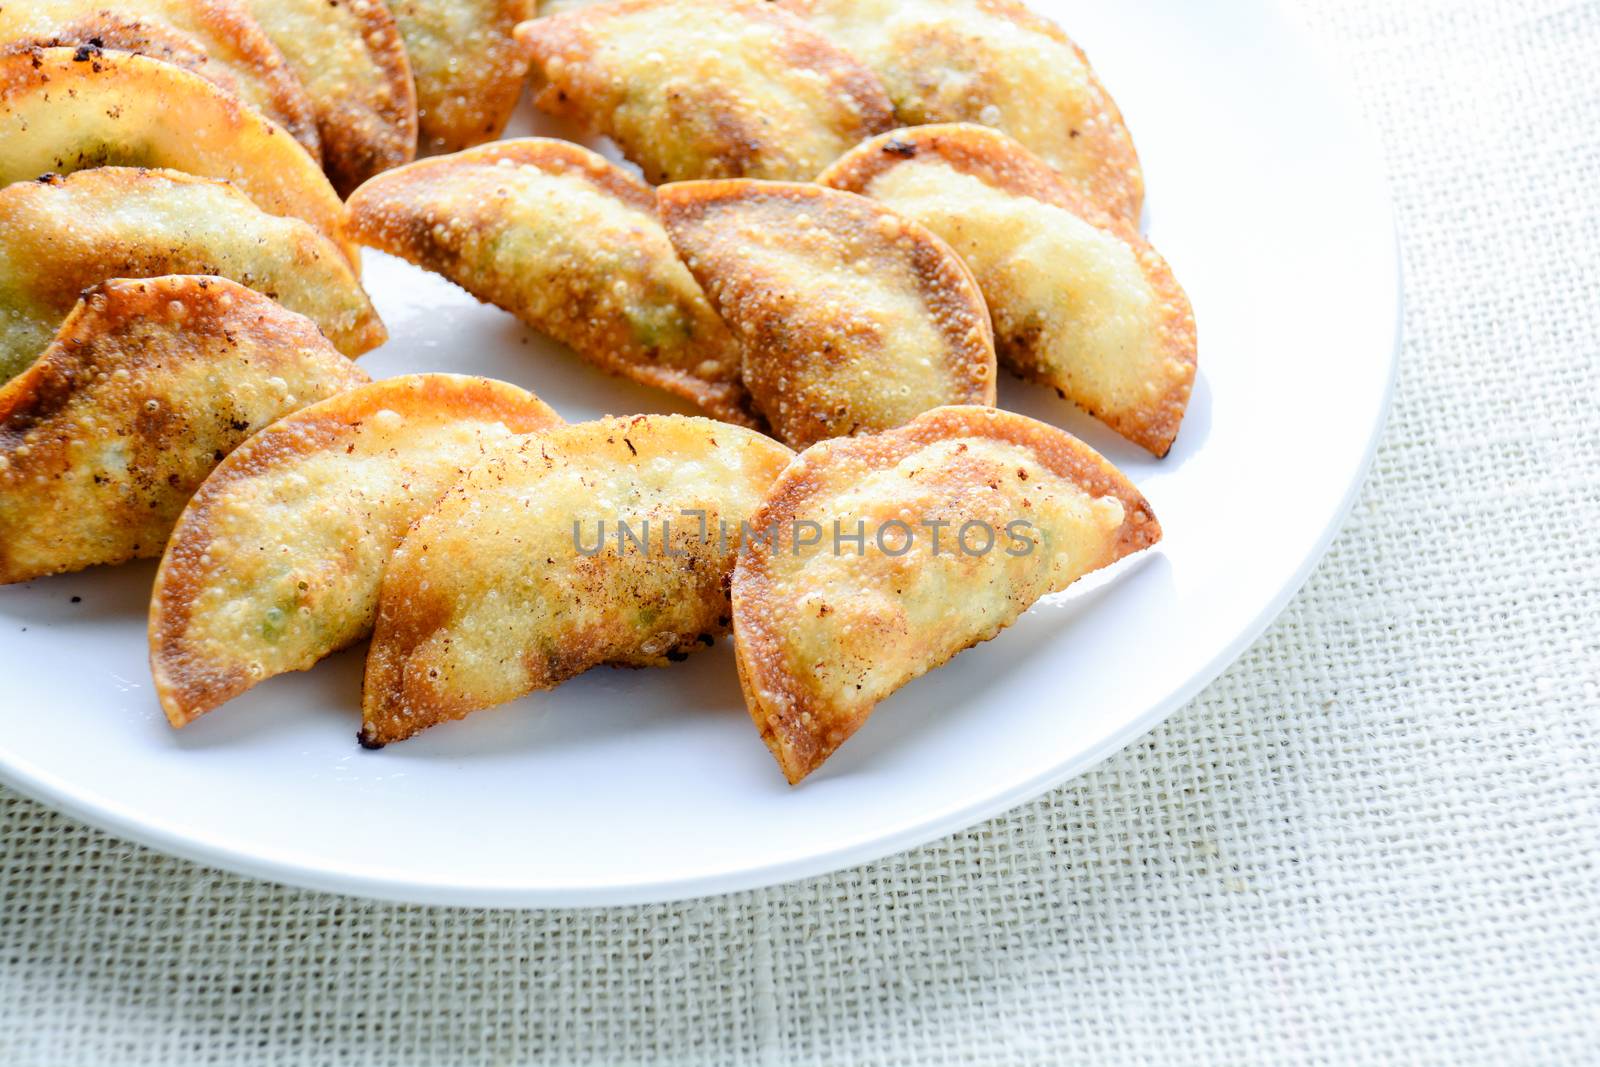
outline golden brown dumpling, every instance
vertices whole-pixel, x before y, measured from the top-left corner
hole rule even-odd
[[[0,584],[159,554],[186,501],[217,463],[250,435],[291,412],[368,381],[367,376],[331,346],[311,321],[240,285],[220,277],[168,276],[139,280],[113,279],[87,291],[44,354],[22,374],[0,387]]]
[[[414,525],[387,568],[365,682],[363,744],[376,746],[410,737],[423,728],[556,685],[596,665],[663,666],[726,632],[730,611],[727,588],[741,528],[793,454],[759,433],[698,418],[656,415],[609,419],[551,430],[499,446]]]
[[[415,158],[417,143],[416,93],[404,41],[384,0],[246,0],[254,15],[306,89],[316,113],[326,170],[335,188],[344,196],[370,176]]]
[[[341,353],[354,357],[382,343],[386,332],[340,249],[303,221],[267,214],[229,184],[175,172],[106,167],[0,188],[0,382],[18,373],[43,351],[83,289],[111,278],[180,274],[219,274],[274,297],[280,304],[313,320]]]
[[[491,446],[514,435],[554,426],[559,417],[533,395],[501,381],[432,373],[392,378],[351,390],[296,412],[255,435],[225,459],[203,483],[184,511],[163,555],[152,598],[149,633],[155,689],[172,726],[182,726],[273,675],[307,669],[327,655],[368,635],[375,617],[382,571],[409,526]]]
[[[190,70],[237,96],[283,127],[320,161],[320,144],[309,96],[242,0],[29,0],[0,5],[0,41],[5,49],[17,45],[111,48],[150,56]]]
[[[828,441],[805,451],[774,485],[751,525],[775,536],[748,539],[738,559],[732,589],[737,660],[750,714],[791,784],[799,781],[823,763],[893,691],[973,645],[993,638],[1038,599],[1159,540],[1161,529],[1144,498],[1112,465],[1066,432],[1006,411],[955,406],[927,413],[902,428],[875,436]],[[835,530],[863,537],[862,548],[833,540]]]
[[[191,72],[147,56],[98,49],[42,48],[0,57],[0,185],[104,166],[160,167],[232,182],[265,212],[306,221],[344,248],[344,205],[310,156],[282,130],[240,100]],[[353,262],[354,247],[346,248]]]
[[[448,277],[476,296],[512,312],[529,325],[565,343],[602,368],[684,396],[720,418],[749,423],[747,397],[739,382],[739,348],[674,250],[656,214],[655,194],[649,187],[595,153],[566,142],[533,138],[501,142],[409,165],[369,181],[351,199],[352,227],[358,239]]]
[[[924,228],[866,198],[809,184],[733,180],[673,184],[657,190],[663,216],[674,244],[742,346],[743,379],[756,405],[780,438],[798,448],[825,438],[892,428],[931,408],[951,404],[993,404],[995,397],[995,355],[987,310],[971,273],[947,245]]]
[[[1183,419],[1196,373],[1196,329],[1191,304],[1166,263],[1130,223],[1096,209],[1055,171],[1001,132],[972,124],[903,129],[866,143],[845,156],[817,179],[823,184],[871,196],[943,237],[973,269],[991,312],[1000,362],[1024,377],[1047,384],[1131,440],[1161,457],[1169,451]]]
[[[390,7],[404,41],[415,82],[419,147],[423,152],[452,152],[499,137],[519,98],[528,64],[525,50],[511,36],[517,23],[534,17],[535,0],[390,0]]]
[[[612,137],[652,182],[722,177],[808,180],[851,145],[893,126],[891,106],[875,76],[800,20],[761,0],[620,0],[522,24],[516,35],[530,50],[539,86],[538,106]]]
[[[902,125],[962,122],[980,123],[1005,131],[1076,183],[1099,207],[1133,222],[1139,218],[1143,194],[1143,177],[1133,142],[1118,109],[1097,78],[1085,55],[1056,25],[1014,0],[780,0],[780,5],[801,15],[876,72],[885,84]]]

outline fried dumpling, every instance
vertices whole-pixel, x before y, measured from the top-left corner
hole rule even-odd
[[[540,89],[537,105],[611,137],[652,182],[724,177],[809,180],[831,161],[860,140],[893,127],[892,108],[877,77],[800,20],[761,0],[621,0],[521,24],[516,37],[529,47]]]
[[[739,383],[740,358],[737,345],[674,250],[657,217],[654,192],[636,178],[592,152],[567,142],[532,138],[501,142],[411,164],[366,183],[350,200],[352,231],[357,239],[439,273],[566,344],[602,368],[685,396],[720,418],[749,423],[745,393]]]
[[[1011,138],[987,127],[966,124],[906,128],[861,145],[819,177],[820,183],[870,196],[943,237],[973,269],[991,312],[1000,362],[1025,378],[1046,383],[1129,439],[1161,457],[1168,452],[1182,422],[1196,373],[1196,331],[1191,303],[1164,260],[1127,221],[1098,210],[1056,172]]]
[[[240,285],[219,277],[165,276],[139,280],[114,279],[87,291],[42,357],[0,389],[0,584],[159,554],[186,501],[217,463],[250,435],[291,412],[366,382],[367,376],[331,346],[311,321]]]
[[[280,128],[230,94],[191,72],[147,56],[89,48],[44,48],[0,57],[0,185],[104,166],[160,167],[232,182],[265,212],[307,221],[355,257],[343,234],[344,206],[312,158]]]
[[[41,353],[83,289],[111,278],[180,274],[218,274],[262,292],[313,320],[339,351],[352,358],[382,343],[386,332],[347,261],[333,244],[302,220],[268,215],[227,183],[174,172],[108,167],[0,188],[0,382],[16,375]]]
[[[172,725],[178,728],[273,675],[309,668],[323,657],[368,635],[375,617],[382,571],[408,527],[495,442],[556,425],[560,418],[533,395],[503,382],[434,373],[387,379],[334,396],[270,425],[229,455],[203,483],[179,519],[158,569],[150,615],[150,645],[156,692]]]
[[[864,197],[807,184],[727,180],[674,184],[657,190],[663,217],[674,244],[742,346],[743,379],[756,405],[779,437],[797,448],[830,437],[888,429],[932,408],[952,404],[995,403],[995,354],[988,314],[972,274],[946,244],[923,227]]]
[[[1015,0],[780,0],[780,5],[803,16],[882,77],[902,125],[965,122],[980,123],[1003,130],[1078,184],[1096,205],[1131,222],[1139,218],[1143,195],[1143,177],[1131,136],[1115,103],[1100,83],[1082,51],[1056,25]]]
[[[320,144],[310,98],[242,0],[31,0],[0,5],[0,40],[8,50],[14,45],[103,47],[147,55],[186,68],[237,96],[285,129],[320,161]]]
[[[405,739],[426,727],[553,686],[597,665],[664,666],[726,631],[729,619],[728,581],[743,524],[792,457],[788,449],[756,432],[694,417],[657,415],[616,418],[556,429],[501,446],[448,492],[410,531],[386,570],[364,690],[362,742],[370,747]]]
[[[499,137],[519,98],[528,64],[526,50],[512,38],[515,25],[534,16],[535,0],[390,0],[390,7],[404,41],[415,82],[419,148],[428,152],[452,152]]]
[[[749,712],[789,781],[795,784],[822,764],[892,692],[971,646],[995,637],[1036,600],[1159,540],[1161,529],[1147,503],[1125,477],[1090,448],[1063,431],[1013,413],[976,407],[952,407],[926,413],[904,427],[880,435],[828,441],[804,452],[777,481],[751,525],[772,536],[746,538],[732,582],[736,657]],[[836,529],[862,541],[838,541]]]
[[[334,187],[344,196],[371,176],[415,157],[417,141],[416,93],[403,39],[384,0],[246,0],[254,15],[306,89],[316,113],[325,167]]]

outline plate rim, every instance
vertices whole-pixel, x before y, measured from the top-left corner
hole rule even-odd
[[[612,907],[691,900],[798,882],[893,856],[965,830],[1014,809],[1092,770],[1148,733],[1194,699],[1255,644],[1304,587],[1344,527],[1366,483],[1392,412],[1403,341],[1405,303],[1403,258],[1393,195],[1374,133],[1362,123],[1344,66],[1283,0],[1269,0],[1259,8],[1272,14],[1314,65],[1329,104],[1341,113],[1362,157],[1355,165],[1373,177],[1387,223],[1392,321],[1386,379],[1368,431],[1364,451],[1327,523],[1286,581],[1249,622],[1182,685],[1089,748],[1077,752],[1047,770],[930,819],[890,833],[792,859],[731,871],[672,878],[643,878],[597,886],[486,886],[354,872],[272,856],[153,825],[122,809],[115,801],[81,790],[0,748],[0,784],[102,832],[205,867],[290,887],[376,901],[433,906],[518,909]]]

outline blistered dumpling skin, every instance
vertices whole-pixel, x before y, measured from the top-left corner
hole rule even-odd
[[[405,166],[369,182],[351,198],[352,227],[357,239],[438,273],[564,343],[601,368],[687,397],[718,418],[750,423],[747,397],[739,382],[739,348],[675,252],[657,216],[651,188],[597,154],[567,142],[530,138],[501,142]]]
[[[236,189],[224,183],[175,172],[106,167],[0,188],[0,382],[17,374],[44,350],[83,289],[111,278],[182,274],[219,274],[271,296],[286,307],[313,320],[341,353],[354,357],[380,344],[387,335],[341,250],[305,222],[266,214]]]
[[[320,159],[320,141],[309,96],[242,0],[29,0],[0,5],[0,50],[24,46],[104,47],[147,55],[188,69],[240,98],[286,129],[316,159]]]
[[[1011,138],[987,127],[963,124],[919,127],[892,132],[858,147],[818,177],[822,184],[868,195],[927,227],[950,244],[974,271],[991,312],[1000,362],[1021,376],[1051,386],[1122,435],[1159,456],[1167,455],[1182,423],[1197,369],[1197,337],[1192,305],[1167,264],[1129,222],[1099,210],[1061,176]]]
[[[557,425],[556,414],[531,394],[501,381],[433,373],[387,379],[334,396],[274,423],[229,455],[203,483],[179,519],[158,569],[151,607],[149,633],[155,690],[173,727],[180,727],[271,676],[309,668],[323,657],[368,635],[375,617],[383,569],[411,523],[492,446],[513,436]]]
[[[1014,0],[779,0],[779,5],[801,15],[877,73],[887,89],[902,125],[968,122],[991,126],[1006,132],[1080,186],[1093,203],[1114,214],[1137,223],[1143,200],[1143,176],[1133,141],[1117,107],[1092,70],[1083,52],[1053,23]]]
[[[401,34],[384,0],[246,0],[259,23],[283,54],[289,66],[303,84],[315,110],[328,177],[343,196],[372,175],[415,158],[417,146],[417,105],[412,73]]]
[[[552,430],[501,445],[454,487],[412,529],[388,566],[364,687],[363,743],[373,747],[410,737],[423,728],[554,686],[596,665],[665,666],[726,632],[729,620],[728,582],[742,526],[793,453],[758,433],[700,418],[656,415],[615,418]]]
[[[620,0],[523,23],[516,35],[530,49],[540,108],[612,137],[653,183],[703,178],[746,177],[808,181],[845,149],[894,125],[888,97],[873,74],[802,21],[761,0]]]
[[[429,153],[452,152],[499,137],[519,98],[527,68],[526,51],[511,36],[516,25],[535,16],[535,0],[390,0],[390,8],[404,41],[415,82],[419,149]]]
[[[866,198],[809,184],[729,180],[668,185],[657,190],[663,217],[674,244],[741,345],[744,384],[777,436],[798,449],[826,438],[892,428],[935,406],[995,403],[995,354],[987,310],[971,273],[947,245],[923,227]]]
[[[789,781],[795,784],[816,769],[866,721],[877,702],[966,648],[993,638],[1038,599],[1161,539],[1160,526],[1140,493],[1102,457],[1065,432],[1012,413],[983,408],[953,407],[929,412],[900,429],[874,436],[829,441],[807,450],[783,473],[752,522],[757,530],[773,529],[776,537],[748,539],[737,562],[732,587],[737,662],[750,714]],[[847,536],[865,532],[862,549],[834,540],[835,524]]]
[[[281,128],[244,103],[191,72],[147,56],[97,49],[43,48],[0,57],[0,185],[109,165],[159,167],[231,181],[266,213],[305,220],[355,256],[344,235],[344,206],[312,158]]]
[[[311,321],[238,284],[219,277],[170,276],[139,280],[116,279],[88,290],[40,359],[0,389],[0,584],[159,554],[185,503],[218,461],[252,434],[293,411],[367,382],[367,376],[329,344]]]

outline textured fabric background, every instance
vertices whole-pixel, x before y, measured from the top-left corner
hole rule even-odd
[[[1360,505],[1330,557],[1272,631],[1200,699],[1100,770],[1013,814],[906,856],[798,886],[682,905],[571,913],[480,913],[387,906],[288,890],[194,867],[106,837],[12,795],[0,793],[0,1065],[597,1063],[1315,1063],[1600,1064],[1600,156],[1600,2],[1344,0],[1307,10],[1308,19],[1343,47],[1386,143],[1408,267],[1408,338],[1393,422]]]

